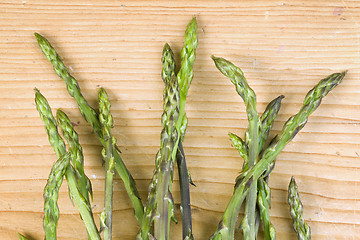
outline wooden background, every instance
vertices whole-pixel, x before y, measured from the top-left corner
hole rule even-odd
[[[231,83],[218,72],[210,58],[212,54],[227,58],[243,69],[250,84],[258,95],[258,110],[262,111],[270,100],[281,94],[286,95],[273,132],[278,134],[285,120],[297,112],[307,91],[321,79],[334,72],[350,70],[342,84],[327,96],[318,110],[311,116],[307,125],[277,158],[276,168],[271,176],[272,200],[271,216],[277,230],[278,239],[295,239],[287,205],[287,188],[291,175],[296,176],[305,210],[305,217],[312,229],[313,239],[360,239],[360,157],[360,80],[360,1],[287,1],[121,1],[101,0],[95,1],[1,0],[0,5],[0,234],[0,239],[17,239],[16,231],[35,239],[43,238],[42,222],[43,212],[42,192],[51,167],[56,158],[51,148],[34,104],[34,87],[39,88],[54,109],[61,108],[69,115],[75,124],[85,151],[86,171],[93,183],[94,195],[93,209],[96,215],[101,214],[103,203],[104,169],[101,164],[100,145],[88,124],[83,120],[73,100],[66,91],[64,83],[58,78],[37,45],[33,33],[38,32],[47,37],[63,58],[91,104],[96,107],[97,90],[101,85],[108,90],[111,99],[115,125],[113,132],[123,153],[122,157],[136,180],[141,196],[145,198],[149,181],[152,175],[155,154],[160,144],[160,118],[162,111],[161,51],[165,42],[169,43],[175,52],[178,62],[186,26],[193,16],[197,17],[199,28],[199,43],[193,81],[190,89],[186,108],[189,120],[184,146],[190,171],[197,187],[191,187],[191,195],[195,238],[199,240],[207,239],[213,233],[231,195],[235,179],[242,166],[242,160],[232,146],[226,134],[230,131],[243,135],[247,125],[244,105]],[[132,210],[121,181],[115,182],[114,239],[134,239],[138,229]],[[86,233],[76,209],[70,205],[65,184],[61,189],[59,202],[61,213],[58,231],[59,239],[86,239]],[[181,223],[172,225],[173,234],[171,239],[181,239]],[[178,209],[179,197],[178,179],[175,175],[174,196]]]

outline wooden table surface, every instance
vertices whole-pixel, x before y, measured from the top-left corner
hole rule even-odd
[[[148,184],[153,172],[154,158],[160,143],[160,119],[162,108],[161,52],[165,41],[172,46],[178,62],[186,26],[193,16],[197,17],[199,28],[199,42],[193,80],[189,93],[186,109],[189,119],[189,123],[184,145],[189,168],[197,187],[191,187],[191,194],[195,239],[207,239],[213,233],[232,193],[235,178],[242,167],[242,161],[228,139],[227,133],[231,131],[243,136],[247,123],[244,105],[229,80],[220,74],[209,57],[213,55],[225,57],[241,67],[258,97],[258,108],[261,113],[269,101],[281,94],[286,95],[272,134],[279,133],[285,120],[297,112],[307,91],[321,79],[334,72],[349,70],[342,84],[326,97],[317,111],[310,117],[307,125],[284,150],[278,157],[275,169],[271,176],[272,200],[271,218],[277,230],[278,239],[295,239],[287,206],[287,188],[291,175],[296,176],[305,210],[305,217],[312,229],[313,239],[360,239],[360,190],[358,186],[360,179],[360,80],[360,1],[289,1],[127,1],[93,0],[89,1],[1,0],[0,6],[0,239],[17,239],[16,233],[20,232],[34,239],[40,239],[44,236],[42,228],[43,206],[42,192],[55,157],[34,104],[34,87],[40,89],[54,109],[61,108],[67,113],[75,124],[84,149],[86,172],[93,184],[94,194],[93,208],[97,221],[103,205],[104,172],[100,152],[101,148],[88,123],[83,120],[74,101],[67,93],[63,81],[59,79],[37,45],[33,32],[39,32],[50,40],[78,80],[84,94],[92,105],[96,106],[97,89],[101,86],[106,88],[111,99],[115,125],[113,131],[122,152],[123,159],[136,181],[142,198],[146,197]],[[118,177],[115,183],[114,208],[114,239],[134,239],[138,229],[130,202]],[[76,209],[69,202],[66,183],[61,188],[59,202],[61,214],[58,231],[59,239],[86,239],[85,229]],[[179,187],[176,175],[173,189],[179,221]],[[181,223],[171,226],[173,233],[171,239],[181,239]]]

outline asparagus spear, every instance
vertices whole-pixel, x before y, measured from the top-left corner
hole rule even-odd
[[[144,208],[144,217],[142,221],[141,231],[137,237],[139,239],[147,239],[153,237],[150,233],[150,229],[152,224],[156,208],[156,193],[158,178],[157,176],[159,175],[161,170],[159,164],[161,161],[161,151],[160,149],[156,156],[155,163],[155,168],[153,177],[151,182],[149,186],[149,190],[147,203]],[[173,52],[170,47],[167,43],[164,44],[162,55],[162,70],[161,75],[166,87],[166,86],[171,80],[171,79],[175,77],[175,69],[176,67]],[[164,91],[164,100],[165,98],[165,89]]]
[[[195,16],[188,25],[185,34],[185,39],[184,46],[181,52],[181,67],[177,75],[180,93],[179,113],[179,120],[176,126],[180,127],[180,133],[182,140],[186,130],[188,120],[187,119],[185,111],[185,106],[187,94],[191,83],[193,78],[193,67],[195,60],[197,44],[198,44],[197,33],[197,24]]]
[[[258,140],[261,132],[261,125],[260,118],[256,109],[256,96],[254,91],[249,86],[243,73],[240,68],[237,67],[230,62],[222,58],[217,58],[213,56],[212,57],[216,66],[224,75],[228,77],[235,86],[238,93],[244,101],[246,108],[247,115],[249,123],[248,131],[246,135],[245,142],[248,147],[248,167],[252,167],[257,161],[259,153],[259,144]],[[249,195],[247,196],[245,210],[245,215],[241,225],[244,232],[244,239],[249,240],[255,240],[255,222],[256,216],[255,214],[256,210],[257,188],[257,180],[251,187]]]
[[[346,72],[335,73],[322,80],[312,89],[309,92],[306,96],[302,107],[298,113],[290,118],[284,125],[281,135],[266,149],[262,155],[262,159],[253,167],[249,168],[247,171],[243,172],[239,182],[236,186],[232,197],[222,217],[217,230],[211,238],[216,240],[223,239],[233,239],[234,237],[235,226],[239,210],[244,199],[248,191],[248,187],[252,185],[254,181],[256,181],[267,171],[271,170],[274,161],[276,157],[286,145],[290,141],[294,138],[297,133],[304,127],[310,114],[320,105],[322,98],[326,96],[329,92],[339,84],[345,76]]]
[[[156,215],[160,217],[154,219],[154,228],[155,238],[158,240],[162,240],[169,239],[170,218],[174,216],[173,209],[173,202],[171,194],[171,186],[173,174],[173,165],[175,160],[179,138],[179,132],[176,126],[179,114],[179,94],[178,85],[175,76],[165,83],[164,96],[164,111],[162,117],[162,131],[161,135],[160,160],[158,164],[159,169],[155,178],[157,178],[155,203],[156,207]]]
[[[270,188],[268,185],[270,171],[265,178],[258,180],[258,198],[257,203],[259,211],[259,215],[264,227],[265,237],[266,240],[271,240],[276,239],[276,233],[275,228],[270,221],[269,210],[271,206],[271,195]],[[270,102],[267,106],[264,112],[261,117],[261,134],[259,144],[259,148],[263,149],[264,145],[268,138],[269,133],[273,125],[274,121],[277,116],[281,105],[281,101],[285,96],[281,95]]]
[[[74,97],[78,105],[79,109],[83,116],[91,125],[94,131],[98,137],[103,146],[105,147],[105,143],[104,139],[102,135],[101,126],[98,115],[94,109],[90,107],[86,100],[82,95],[76,79],[71,76],[66,67],[62,61],[60,56],[56,52],[49,42],[44,37],[37,33],[35,33],[38,43],[40,47],[44,54],[47,58],[52,64],[56,73],[66,84],[70,96]],[[115,168],[124,183],[125,188],[129,196],[134,208],[135,216],[141,226],[141,221],[143,217],[144,211],[142,203],[137,190],[135,182],[133,178],[123,162],[118,152],[118,148],[116,146],[116,151],[113,151],[115,163]]]
[[[59,209],[57,203],[58,199],[58,195],[59,189],[63,181],[64,176],[70,161],[70,153],[68,153],[59,158],[53,166],[48,178],[47,183],[44,189],[44,212],[45,214],[43,220],[43,225],[45,233],[45,239],[57,239],[56,232],[59,216]]]
[[[74,164],[75,175],[79,189],[81,193],[87,202],[90,202],[89,192],[92,198],[92,190],[91,183],[89,179],[85,174],[84,169],[84,164],[83,153],[82,148],[80,144],[78,135],[74,129],[73,125],[67,115],[61,110],[57,110],[56,118],[60,129],[61,129],[63,135],[68,144],[69,148],[69,152],[71,152],[71,159],[73,166]]]
[[[115,165],[113,152],[115,148],[116,141],[111,135],[111,129],[113,126],[113,119],[110,113],[110,102],[107,95],[106,91],[101,87],[98,94],[99,101],[99,105],[100,113],[99,117],[102,127],[102,135],[104,139],[105,146],[102,151],[102,155],[104,159],[105,163],[105,169],[106,173],[105,180],[105,201],[104,210],[101,215],[102,224],[104,228],[104,240],[112,240],[112,212],[113,190],[113,178],[115,169]]]
[[[294,229],[297,234],[298,240],[310,240],[311,238],[311,230],[307,223],[304,221],[303,214],[303,206],[301,202],[298,190],[297,184],[296,184],[294,176],[292,176],[288,189],[288,202],[290,206],[290,214],[293,220],[293,227]]]
[[[101,240],[96,226],[94,221],[90,204],[85,199],[79,190],[75,175],[75,170],[70,163],[65,173],[65,176],[68,184],[70,197],[75,203],[78,209],[86,227],[88,234],[90,239],[94,239]],[[57,130],[57,125],[55,120],[52,114],[51,109],[46,99],[39,91],[40,90],[35,89],[35,100],[36,106],[41,118],[44,123],[46,132],[47,132],[50,144],[51,144],[58,158],[60,158],[66,154],[66,150],[64,141],[60,136]]]
[[[188,120],[185,111],[185,106],[187,94],[193,77],[193,66],[195,61],[197,44],[198,44],[197,33],[197,24],[195,16],[188,25],[185,34],[185,39],[184,46],[181,52],[181,67],[177,75],[180,92],[179,115],[179,119],[177,125],[180,130],[180,134],[181,138],[179,144],[179,150],[177,154],[177,163],[179,176],[181,200],[182,228],[183,239],[193,239],[192,231],[191,208],[190,204],[189,181],[192,182],[189,175],[186,164],[184,151],[183,150],[182,143],[186,131]]]

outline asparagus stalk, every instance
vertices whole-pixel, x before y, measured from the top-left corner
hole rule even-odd
[[[276,118],[280,109],[281,103],[281,102],[284,97],[283,95],[280,95],[269,103],[266,108],[260,119],[261,121],[261,132],[260,136],[259,149],[263,149],[264,145],[267,140],[268,139],[269,133],[272,128],[274,121]]]
[[[303,214],[303,206],[301,202],[298,189],[294,176],[291,179],[288,189],[288,202],[290,206],[290,214],[292,218],[293,222],[293,227],[295,231],[297,234],[298,240],[310,240],[311,238],[311,230],[307,223],[304,221]]]
[[[75,175],[75,170],[70,163],[65,173],[65,176],[68,183],[69,191],[71,200],[75,203],[78,209],[86,227],[90,240],[91,239],[101,240],[96,226],[94,221],[90,204],[85,199],[81,193],[79,189]],[[35,88],[35,100],[36,106],[41,118],[44,123],[46,132],[47,132],[50,144],[51,144],[58,158],[60,158],[66,154],[66,150],[64,141],[60,136],[57,130],[57,125],[55,120],[52,114],[51,109],[45,97]]]
[[[187,94],[191,83],[193,78],[193,66],[195,61],[197,44],[198,44],[197,33],[197,24],[195,16],[188,25],[185,34],[185,39],[184,46],[181,52],[181,67],[177,75],[178,84],[180,93],[179,113],[179,120],[176,126],[180,127],[180,134],[182,140],[186,131],[187,123],[188,122],[185,111],[185,106]]]
[[[38,43],[42,51],[47,58],[52,64],[56,73],[65,83],[70,96],[74,97],[78,105],[80,111],[83,116],[91,125],[94,131],[98,137],[103,146],[105,147],[105,143],[104,139],[102,135],[101,125],[99,120],[98,115],[94,109],[90,107],[86,100],[81,93],[80,89],[77,82],[75,78],[71,76],[69,72],[59,56],[49,42],[44,37],[37,33],[35,33]],[[140,225],[143,218],[144,211],[142,203],[137,190],[135,182],[133,178],[123,162],[118,152],[118,147],[116,147],[116,151],[113,151],[114,158],[115,162],[115,168],[123,182],[126,190],[129,196],[134,208],[136,218]]]
[[[155,169],[152,181],[149,186],[149,190],[147,203],[144,208],[144,217],[142,221],[141,231],[137,237],[139,239],[147,239],[153,237],[150,233],[150,229],[153,221],[154,215],[156,208],[156,193],[158,178],[158,174],[159,176],[161,170],[159,164],[161,161],[161,154],[160,149],[156,156],[155,163]],[[162,57],[161,62],[162,60],[162,70],[161,75],[166,87],[166,86],[171,80],[171,79],[175,77],[175,68],[176,68],[173,51],[171,50],[170,46],[166,43],[163,48]],[[165,89],[164,91],[164,100],[165,98]]]
[[[92,188],[91,183],[89,179],[85,174],[84,169],[84,161],[82,148],[79,142],[79,138],[77,133],[74,129],[73,125],[67,115],[61,110],[57,110],[56,118],[60,129],[61,129],[63,135],[68,144],[69,148],[69,152],[71,152],[71,160],[74,167],[75,172],[75,176],[77,180],[77,184],[79,185],[79,189],[81,193],[87,202],[90,202],[89,193],[92,198]]]
[[[63,181],[64,176],[70,160],[70,153],[68,153],[59,158],[53,166],[48,178],[47,183],[44,189],[44,195],[43,193],[44,201],[44,212],[45,214],[43,220],[43,225],[45,233],[45,239],[57,239],[56,231],[58,223],[59,215],[59,209],[57,203],[58,199],[58,195],[60,187]]]
[[[159,168],[158,175],[154,177],[157,178],[155,203],[156,207],[156,214],[158,217],[154,219],[154,228],[155,238],[158,240],[162,240],[169,239],[170,218],[174,216],[174,207],[171,192],[171,188],[173,173],[173,166],[176,156],[179,138],[179,132],[176,126],[179,114],[179,94],[178,85],[175,76],[170,79],[170,81],[165,83],[164,96],[164,111],[162,117],[162,131],[161,135],[160,160],[158,164]]]
[[[193,78],[193,66],[195,61],[197,44],[198,44],[197,33],[197,24],[195,16],[188,25],[185,34],[185,39],[184,46],[181,52],[181,67],[177,75],[180,92],[179,115],[177,126],[180,127],[180,135],[181,137],[179,145],[179,150],[177,154],[177,163],[179,176],[181,200],[182,228],[183,239],[193,239],[192,231],[191,208],[190,202],[189,181],[191,181],[186,164],[184,151],[182,145],[187,126],[188,120],[185,111],[185,104],[188,91]]]
[[[102,151],[102,155],[104,159],[105,163],[105,169],[106,173],[105,178],[105,191],[104,210],[101,216],[102,224],[104,228],[104,240],[112,240],[112,213],[113,191],[113,180],[115,168],[115,165],[113,152],[115,148],[116,141],[111,135],[111,129],[113,126],[113,119],[110,113],[110,102],[107,95],[106,91],[102,88],[100,88],[98,96],[99,100],[99,105],[100,113],[99,117],[102,127],[102,135],[104,139],[105,146]]]
[[[248,191],[248,188],[263,175],[266,171],[270,171],[273,166],[272,165],[276,157],[286,145],[290,141],[294,138],[297,133],[304,127],[310,114],[317,109],[321,102],[322,98],[326,96],[329,92],[339,84],[345,76],[346,72],[335,73],[323,79],[312,89],[309,92],[306,96],[302,107],[298,113],[290,118],[284,125],[280,137],[267,148],[262,155],[262,159],[253,167],[242,173],[238,184],[236,184],[233,195],[222,217],[217,230],[211,238],[216,240],[223,239],[233,239],[234,237],[235,226],[239,210],[244,199]]]
[[[259,215],[264,227],[265,237],[266,240],[271,240],[276,239],[276,233],[275,228],[270,221],[269,210],[271,206],[271,192],[268,183],[270,171],[265,178],[258,180],[258,198],[257,203],[259,211]],[[281,95],[270,102],[267,106],[264,112],[261,117],[261,134],[259,144],[259,148],[263,149],[264,145],[268,138],[271,129],[279,111],[281,105],[281,101],[285,96]]]
[[[276,233],[275,228],[271,222],[270,219],[269,211],[270,207],[269,205],[270,199],[270,189],[267,185],[264,179],[259,179],[258,182],[258,196],[257,201],[260,212],[260,218],[263,223],[264,228],[265,238],[267,240],[275,240],[276,238]]]
[[[248,147],[248,167],[251,167],[256,164],[258,158],[259,152],[259,144],[258,140],[261,132],[261,127],[260,118],[256,109],[256,96],[254,91],[249,86],[243,73],[240,68],[237,67],[230,62],[222,58],[217,58],[213,56],[212,57],[216,66],[224,75],[228,77],[235,86],[238,93],[244,101],[246,108],[247,115],[249,123],[248,133],[246,135],[245,142]],[[257,181],[252,185],[246,200],[245,213],[244,218],[242,222],[242,228],[244,232],[244,239],[249,240],[255,240],[255,228],[257,189]]]

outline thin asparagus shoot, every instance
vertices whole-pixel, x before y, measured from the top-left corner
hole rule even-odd
[[[59,191],[61,185],[70,160],[70,153],[68,152],[56,161],[52,168],[48,178],[47,183],[44,189],[44,195],[43,193],[44,201],[44,211],[43,226],[45,233],[45,239],[57,239],[56,231],[58,223],[59,215],[59,209],[57,204]]]
[[[111,129],[113,126],[113,118],[110,112],[110,102],[106,91],[101,87],[98,94],[99,101],[99,105],[100,113],[99,117],[102,127],[102,135],[104,139],[105,146],[102,151],[102,155],[105,162],[105,169],[106,173],[105,178],[105,191],[104,206],[104,210],[101,215],[101,219],[102,225],[104,229],[104,240],[112,240],[112,225],[113,191],[113,180],[115,168],[115,165],[113,153],[115,148],[116,140],[112,137],[111,133]]]
[[[100,236],[94,221],[92,212],[90,204],[85,199],[82,195],[79,189],[75,175],[75,170],[70,163],[65,173],[65,175],[69,189],[70,198],[76,205],[79,211],[88,233],[89,238],[93,240],[100,240]],[[35,89],[35,101],[36,107],[42,120],[51,145],[53,148],[58,158],[60,158],[66,154],[66,149],[65,144],[58,132],[56,122],[49,105],[45,97],[41,94],[39,90]]]
[[[292,176],[288,189],[288,202],[290,206],[290,214],[293,221],[293,227],[295,231],[297,234],[298,240],[310,240],[311,238],[311,230],[308,224],[304,221],[303,212],[303,206],[301,202],[299,193],[298,189],[294,176]]]
[[[85,120],[89,122],[104,148],[105,144],[102,135],[101,125],[99,120],[98,115],[94,109],[90,107],[86,100],[81,93],[79,86],[75,78],[71,75],[58,54],[46,38],[37,33],[34,33],[40,48],[48,60],[51,62],[56,73],[65,83],[70,96],[74,97],[78,105],[79,109]],[[116,146],[117,151],[114,151],[115,168],[120,177],[124,183],[125,188],[133,205],[135,213],[135,216],[141,226],[141,221],[143,218],[144,211],[142,203],[137,190],[135,182],[133,178],[123,162],[118,152],[118,147]]]
[[[340,83],[346,74],[346,72],[335,73],[321,80],[314,88],[309,91],[304,100],[303,105],[299,112],[295,115],[289,118],[289,120],[285,123],[280,136],[266,149],[262,155],[262,159],[253,167],[243,173],[239,183],[235,187],[233,195],[222,217],[217,230],[211,238],[216,240],[223,239],[233,239],[235,226],[239,210],[248,190],[247,186],[251,185],[255,181],[256,181],[267,171],[271,170],[274,161],[276,157],[286,145],[290,141],[294,138],[297,133],[304,127],[310,114],[315,111],[320,104],[323,97],[324,97],[334,88]]]
[[[138,236],[137,235],[138,239],[147,239],[150,237],[152,237],[150,233],[150,229],[153,222],[155,212],[156,208],[156,191],[158,179],[159,172],[161,171],[159,164],[161,161],[161,154],[160,149],[156,156],[155,161],[155,169],[153,177],[151,182],[149,186],[149,190],[147,203],[144,208],[144,218],[142,222],[141,230]],[[165,85],[169,83],[171,79],[175,77],[175,70],[176,66],[173,52],[169,45],[166,42],[163,48],[161,62],[162,60],[162,70],[161,74],[163,81]]]
[[[258,180],[258,192],[257,205],[259,210],[259,214],[260,218],[263,223],[264,231],[266,240],[271,240],[276,239],[276,232],[275,228],[271,222],[269,214],[269,210],[271,206],[271,191],[268,185],[270,170],[266,177]],[[281,106],[281,102],[284,97],[285,96],[281,95],[280,96],[271,101],[267,106],[264,112],[261,117],[261,134],[259,140],[259,148],[262,151],[267,140],[271,129],[277,116]]]
[[[57,110],[56,118],[59,127],[64,137],[68,144],[69,148],[69,152],[71,152],[71,161],[74,167],[76,179],[79,186],[79,190],[87,202],[90,202],[89,193],[92,198],[92,188],[91,183],[89,179],[85,174],[84,169],[84,162],[83,151],[81,146],[79,142],[79,138],[77,133],[74,128],[73,125],[67,115],[61,110]]]
[[[174,75],[168,82],[165,82],[164,97],[164,111],[162,117],[162,130],[161,134],[160,161],[158,165],[160,169],[157,176],[154,176],[157,178],[155,203],[156,209],[156,217],[154,220],[154,232],[156,240],[165,240],[169,239],[170,219],[174,217],[174,206],[171,194],[171,187],[173,175],[173,168],[176,155],[178,148],[179,136],[179,132],[176,126],[179,114],[179,92],[177,80]]]
[[[177,162],[180,186],[182,222],[182,229],[183,239],[193,239],[192,231],[191,207],[190,203],[189,180],[191,182],[185,160],[185,154],[182,145],[188,122],[188,120],[185,111],[185,104],[188,91],[193,78],[193,67],[196,55],[196,49],[198,44],[197,33],[198,28],[196,19],[194,16],[188,25],[185,34],[184,46],[181,52],[181,66],[177,75],[177,79],[179,86],[180,93],[179,112],[179,117],[177,125],[177,129],[179,129],[181,138],[179,145],[179,150],[177,154]]]
[[[260,118],[257,111],[256,106],[257,105],[255,93],[248,84],[246,79],[241,69],[225,59],[212,56],[212,58],[216,66],[224,75],[228,77],[235,86],[236,90],[243,100],[245,104],[249,124],[248,131],[245,138],[245,143],[248,148],[248,166],[244,165],[244,170],[247,170],[247,167],[251,167],[256,164],[259,153],[259,139],[261,132],[261,125]],[[245,214],[244,219],[241,226],[244,233],[244,240],[255,240],[255,229],[257,189],[257,181],[254,182],[246,199]]]

